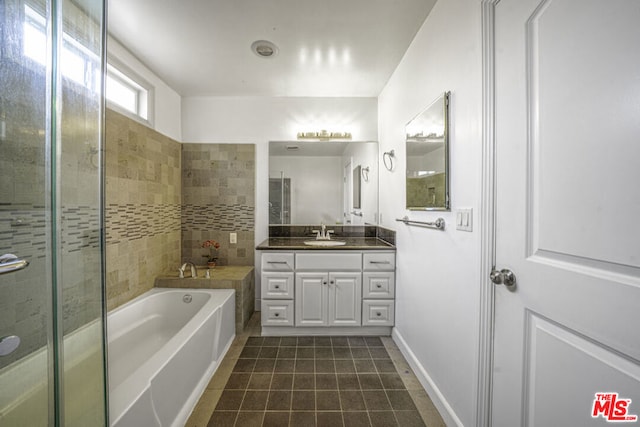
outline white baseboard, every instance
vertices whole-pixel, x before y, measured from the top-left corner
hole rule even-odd
[[[397,328],[393,328],[392,333],[392,338],[400,350],[434,404],[447,426],[457,426],[462,427],[464,426],[453,409],[420,362],[407,344],[402,335],[398,332]]]

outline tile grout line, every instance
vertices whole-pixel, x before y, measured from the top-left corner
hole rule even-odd
[[[379,381],[381,389],[380,391],[384,391],[384,395],[389,406],[389,410],[383,412],[391,412],[394,420],[399,426],[401,421],[398,417],[399,412],[406,411],[416,412],[422,422],[426,422],[419,410],[412,395],[408,391],[404,382],[403,378],[398,370],[398,365],[389,352],[390,348],[386,346],[384,341],[381,342],[381,346],[371,345],[366,340],[363,346],[352,345],[352,342],[348,341],[345,347],[349,348],[349,353],[351,357],[343,359],[351,361],[357,381],[359,391],[361,396],[364,397],[364,392],[369,391],[375,391],[376,389],[367,390],[363,389],[362,381],[360,375],[369,374],[375,374],[375,378]],[[336,363],[337,359],[334,351],[336,347],[342,347],[344,346],[335,346],[332,340],[329,345],[317,345],[315,341],[310,344],[307,340],[302,348],[310,348],[314,349],[314,357],[307,359],[299,359],[297,355],[300,344],[296,341],[296,354],[293,360],[291,392],[289,403],[289,411],[284,411],[289,413],[289,426],[293,420],[293,412],[309,412],[304,410],[293,410],[293,397],[296,375],[307,374],[310,372],[296,372],[298,361],[307,360],[313,360],[313,372],[311,372],[313,378],[314,406],[314,421],[318,421],[318,414],[321,412],[327,412],[332,413],[339,412],[341,415],[341,423],[346,424],[345,412],[351,412],[345,410],[341,396],[341,390],[338,379],[339,375]],[[321,360],[333,361],[333,369],[325,373],[331,374],[335,382],[335,389],[326,389],[330,391],[335,390],[338,400],[338,409],[326,409],[320,410],[318,404],[318,376],[325,372],[319,373],[317,363]],[[265,345],[264,337],[256,337],[264,339],[255,347],[259,347],[258,353],[255,357],[250,376],[248,381],[250,382],[256,373],[257,362],[262,352],[262,348],[267,347],[278,347],[273,358],[273,365],[270,370],[269,391],[262,414],[262,423],[264,423],[268,409],[269,399],[271,395],[273,383],[275,378],[277,361],[281,360],[280,355],[281,347],[291,347],[291,344],[286,345],[280,340],[274,345]],[[382,380],[382,375],[396,375],[404,388],[397,390],[406,390],[415,406],[414,410],[406,409],[395,409],[391,403],[391,398],[388,396],[390,391],[396,390],[397,385],[389,384],[390,388],[386,387]],[[374,369],[370,372],[366,369],[360,372],[356,367],[356,360],[370,360]],[[316,349],[321,348],[331,348],[331,357],[318,359]],[[363,347],[367,349],[366,353],[367,357],[362,357],[355,360],[352,350],[357,347]],[[237,424],[239,420],[239,413],[247,397],[247,392],[250,388],[248,383],[234,422]],[[356,412],[366,412],[368,421],[373,424],[372,412],[365,403],[365,411],[358,411]],[[379,352],[375,355],[371,352],[373,347],[378,348],[384,348],[387,357],[381,356]],[[388,371],[388,361],[393,367],[393,372]],[[246,340],[240,353],[246,348]],[[271,357],[262,357],[262,359],[271,359]],[[280,412],[279,408],[273,410]],[[350,372],[342,372],[347,375]]]

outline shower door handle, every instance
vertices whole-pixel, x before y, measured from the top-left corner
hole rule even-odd
[[[0,274],[8,273],[24,269],[29,265],[29,262],[23,259],[18,258],[16,255],[10,254],[5,254],[0,257]]]

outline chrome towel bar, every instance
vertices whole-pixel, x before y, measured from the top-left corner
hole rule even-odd
[[[399,222],[403,222],[406,225],[415,225],[429,228],[433,228],[441,230],[445,230],[445,222],[443,218],[439,218],[432,222],[428,222],[411,220],[406,216],[401,219],[395,219]]]

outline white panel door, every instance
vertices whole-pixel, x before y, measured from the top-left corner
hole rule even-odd
[[[502,0],[496,4],[496,105],[497,187],[496,268],[511,270],[517,278],[514,290],[496,284],[492,425],[499,426],[600,426],[640,414],[640,188],[640,0]]]
[[[329,273],[328,295],[329,307],[329,317],[328,321],[330,326],[361,326],[362,294],[362,275],[359,273]]]
[[[328,311],[327,307],[328,297],[328,273],[296,273],[295,280],[295,326],[327,326],[328,322]]]

